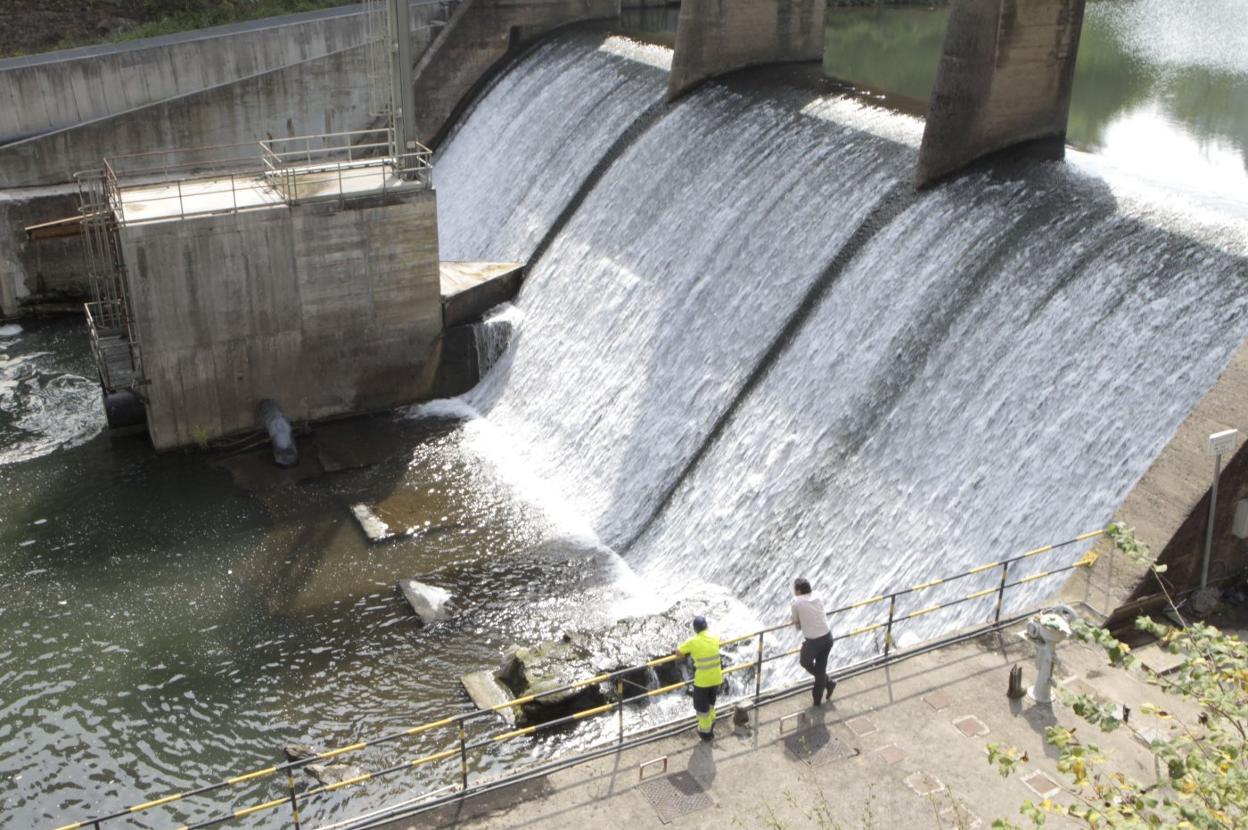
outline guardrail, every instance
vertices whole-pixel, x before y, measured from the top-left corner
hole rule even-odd
[[[378,128],[185,149],[179,148],[107,157],[101,170],[78,174],[80,181],[97,180],[103,192],[100,202],[112,211],[119,226],[157,220],[227,214],[286,204],[360,194],[431,186],[432,152],[421,144],[398,153],[392,128]]]
[[[65,824],[55,830],[99,829],[108,823],[180,801],[285,774],[286,791],[281,797],[245,806],[193,823],[180,825],[178,830],[202,830],[289,805],[292,827],[302,830],[301,808],[310,800],[327,793],[456,758],[458,785],[451,798],[486,785],[470,785],[469,753],[602,715],[617,715],[616,745],[625,743],[624,706],[683,689],[692,683],[692,678],[625,696],[626,675],[685,659],[674,654],[518,698],[481,710],[453,715],[326,751],[311,757],[254,770],[182,792],[166,795],[110,813]],[[888,604],[885,619],[835,634],[836,639],[847,639],[882,630],[881,653],[851,665],[838,667],[834,673],[840,675],[877,666],[994,629],[1015,620],[1002,618],[1006,590],[1093,564],[1097,556],[1091,550],[1073,564],[1009,580],[1010,568],[1023,561],[1106,534],[1104,528],[945,577],[849,603],[827,612],[829,618],[872,606]],[[437,730],[451,730],[451,747],[338,782],[297,791],[293,773],[302,767]],[[552,720],[469,741],[466,726],[474,721],[551,696],[605,683],[614,683],[617,700]],[[897,624],[995,595],[991,620],[968,632],[901,651],[894,650],[892,631]],[[720,640],[723,648],[753,641],[752,659],[725,667],[723,673],[730,676],[755,668],[752,693],[725,702],[719,709],[725,713],[735,704],[749,699],[757,704],[763,697],[763,669],[766,664],[799,654],[800,647],[767,653],[766,635],[793,628],[790,622]],[[898,613],[898,599],[999,569],[997,585],[905,613]],[[403,803],[407,805],[440,796],[451,787],[444,785]],[[503,778],[518,777],[532,771],[523,769],[506,773]],[[333,826],[352,825],[365,817],[359,817]]]

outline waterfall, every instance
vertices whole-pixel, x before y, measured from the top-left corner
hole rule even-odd
[[[556,40],[514,69],[471,113],[443,155],[449,161],[502,144],[569,148],[532,168],[532,154],[517,152],[473,166],[459,160],[438,172],[445,244],[461,258],[531,253],[542,235],[554,234],[530,268],[509,349],[466,401],[648,583],[676,597],[706,582],[725,587],[762,614],[778,614],[793,576],[806,575],[834,602],[851,600],[999,559],[1103,525],[1248,335],[1248,252],[1241,236],[1216,237],[1198,224],[1177,232],[1155,219],[1156,206],[1127,204],[1106,183],[1055,164],[971,175],[919,195],[911,191],[916,122],[841,100],[735,82],[709,84],[647,123],[597,178],[577,183],[570,170],[587,171],[658,93],[649,63],[621,69],[621,47],[583,36]],[[983,604],[922,618],[907,633],[922,637],[983,615]],[[546,97],[521,103],[494,99],[505,85],[518,89],[555,73]],[[1040,579],[1012,596],[1015,608],[1038,600],[1057,586]],[[1073,546],[1030,569],[1070,564],[1082,551]],[[560,225],[550,224],[578,187],[584,196]],[[912,599],[917,607],[942,598],[932,591]],[[499,204],[471,205],[488,192]]]

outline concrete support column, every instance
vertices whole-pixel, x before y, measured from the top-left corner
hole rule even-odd
[[[454,118],[476,89],[507,56],[511,49],[527,43],[559,27],[583,21],[619,18],[619,0],[464,0],[443,30],[418,62],[415,72],[415,132],[422,143],[432,147],[451,125]]]
[[[922,188],[993,152],[1022,144],[1043,158],[1062,159],[1072,84],[1085,0],[954,0],[933,90],[916,173],[916,184]]]
[[[826,0],[682,0],[680,10],[667,98],[674,100],[709,78],[752,65],[822,59]]]

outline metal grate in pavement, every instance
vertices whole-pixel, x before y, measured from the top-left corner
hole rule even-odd
[[[716,806],[716,802],[707,789],[687,770],[644,781],[638,786],[650,802],[661,822],[665,824],[669,823],[674,819],[710,807]]]
[[[811,766],[817,766],[833,761],[853,757],[859,754],[859,749],[850,745],[824,727],[816,725],[794,733],[785,738],[783,742],[788,753],[794,758],[804,762]]]

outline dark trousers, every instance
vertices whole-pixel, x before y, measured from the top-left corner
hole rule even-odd
[[[833,642],[833,636],[829,633],[817,638],[805,639],[801,648],[799,662],[803,669],[815,677],[813,695],[815,705],[822,702],[824,692],[828,685],[829,681],[826,673],[827,663]]]

